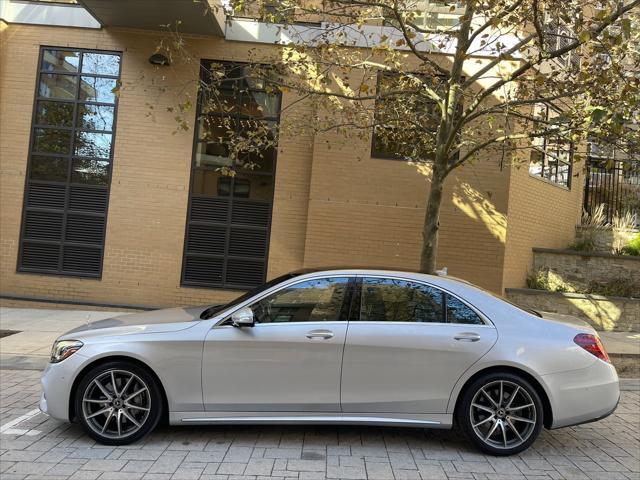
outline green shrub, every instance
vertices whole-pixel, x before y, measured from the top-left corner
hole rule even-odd
[[[622,253],[635,256],[640,256],[640,232],[631,241],[631,242],[622,248]]]
[[[526,284],[528,288],[553,292],[568,293],[573,292],[583,294],[590,294],[606,296],[640,298],[640,286],[628,279],[624,278],[620,278],[607,282],[590,282],[587,287],[577,287],[560,279],[553,271],[539,270],[527,274]]]
[[[539,290],[543,290],[555,292],[560,292],[564,293],[572,291],[572,288],[563,282],[561,278],[552,271],[538,270],[534,272],[530,272],[527,276],[526,281],[527,288]]]
[[[640,297],[640,286],[627,279],[620,278],[605,283],[603,282],[591,282],[586,291],[579,293],[585,293],[605,296],[624,297],[632,297],[636,298]]]
[[[596,248],[595,239],[589,236],[585,236],[582,240],[577,240],[568,247],[571,250],[583,252],[593,252]]]
[[[550,290],[550,287],[546,273],[543,271],[539,270],[537,271],[528,273],[527,275],[526,282],[527,288],[531,289],[542,290]]]

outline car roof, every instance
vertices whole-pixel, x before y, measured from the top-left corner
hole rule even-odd
[[[449,281],[468,285],[472,285],[469,281],[452,276],[446,275],[436,275],[423,273],[418,271],[406,270],[394,270],[387,268],[377,268],[367,267],[363,268],[357,267],[325,267],[323,268],[307,268],[298,270],[291,272],[292,276],[298,276],[318,274],[325,275],[368,275],[383,276],[387,275],[394,276],[407,276],[413,278],[436,282]]]

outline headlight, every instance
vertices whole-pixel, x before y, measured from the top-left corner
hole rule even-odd
[[[72,340],[58,340],[60,341],[55,341],[52,348],[50,362],[53,363],[58,363],[72,355],[80,349],[83,345],[82,341]]]

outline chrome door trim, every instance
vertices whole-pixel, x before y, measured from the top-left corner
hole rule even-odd
[[[485,324],[486,325],[472,325],[470,326],[481,327],[488,326],[494,328],[496,327],[491,320],[486,315],[473,305],[456,294],[445,288],[439,285],[432,284],[425,281],[413,278],[410,278],[399,275],[362,274],[356,274],[355,277],[359,279],[370,278],[374,278],[396,280],[400,280],[424,285],[445,292],[460,301],[476,313]],[[404,323],[434,325],[470,325],[468,324],[442,322],[434,323],[426,322],[396,322],[399,323]],[[395,322],[382,322],[385,323],[397,323]]]
[[[281,423],[340,423],[391,424],[410,425],[423,425],[436,426],[442,423],[438,421],[433,421],[413,419],[385,417],[335,416],[304,416],[247,416],[223,417],[182,418],[181,421],[185,423],[198,423],[202,422],[213,423],[262,423],[266,422]]]

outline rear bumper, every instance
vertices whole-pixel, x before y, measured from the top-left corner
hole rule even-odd
[[[583,369],[544,375],[542,378],[548,389],[553,416],[552,429],[596,421],[606,417],[615,411],[620,397],[619,380],[615,369],[612,365],[597,359],[591,366]]]

